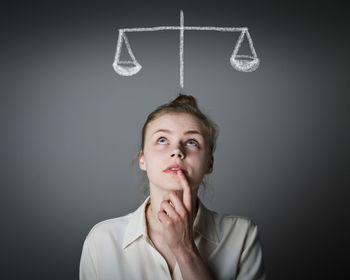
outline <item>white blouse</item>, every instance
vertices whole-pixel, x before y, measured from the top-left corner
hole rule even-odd
[[[161,254],[156,250],[148,236],[146,222],[145,209],[150,200],[149,195],[141,206],[134,212],[124,216],[100,222],[91,229],[84,243],[80,263],[80,280],[145,279],[183,279],[178,264],[176,264],[172,274],[170,273],[167,263]],[[265,279],[262,256],[262,250],[259,242],[257,226],[250,220],[243,217],[220,215],[206,208],[198,198],[198,208],[193,227],[194,240],[203,260],[211,272],[215,279]]]

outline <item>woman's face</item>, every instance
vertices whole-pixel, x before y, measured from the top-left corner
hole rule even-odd
[[[170,171],[168,166],[181,165],[176,167],[185,169],[184,173],[192,190],[197,191],[204,175],[212,172],[213,162],[213,156],[209,154],[208,144],[204,137],[200,123],[196,118],[189,114],[185,113],[168,113],[161,116],[149,123],[146,130],[144,148],[140,155],[140,168],[146,172],[150,183],[150,188],[157,188],[168,191],[178,190],[182,189],[176,170]]]

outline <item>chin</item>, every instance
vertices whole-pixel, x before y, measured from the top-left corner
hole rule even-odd
[[[181,186],[171,185],[166,185],[164,188],[170,191],[177,191],[181,190],[182,192],[183,188]]]

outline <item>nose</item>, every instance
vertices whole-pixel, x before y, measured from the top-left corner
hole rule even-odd
[[[179,147],[176,147],[171,153],[171,157],[174,158],[179,157],[177,158],[183,159],[185,158],[185,154],[183,150]]]

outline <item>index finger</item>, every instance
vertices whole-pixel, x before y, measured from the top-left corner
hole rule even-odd
[[[179,171],[177,173],[180,178],[181,185],[183,189],[183,202],[187,210],[191,213],[192,209],[192,200],[191,189],[184,174],[181,170],[177,170]]]

